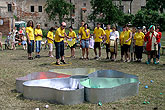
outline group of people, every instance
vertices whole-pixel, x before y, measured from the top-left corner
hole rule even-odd
[[[10,31],[5,41],[5,46],[7,49],[11,49],[16,50],[16,46],[17,44],[20,45],[22,44],[25,51],[27,48],[27,41],[26,43],[27,40],[25,34],[25,27],[20,28],[22,27],[20,27],[18,31],[16,27],[14,27],[14,28],[11,33]]]
[[[66,63],[64,59],[64,49],[65,45],[64,40],[66,40],[67,38],[68,45],[70,41],[71,57],[75,59],[75,53],[76,41],[79,37],[80,41],[80,48],[82,48],[82,55],[81,59],[85,60],[89,60],[89,47],[91,38],[95,39],[94,40],[94,51],[95,55],[94,59],[99,60],[101,57],[101,45],[102,43],[106,45],[106,55],[107,55],[106,59],[110,59],[112,61],[116,61],[117,57],[118,50],[118,46],[120,45],[121,53],[121,61],[127,62],[134,61],[141,62],[142,60],[142,53],[147,50],[148,57],[148,61],[145,63],[150,64],[151,62],[152,57],[154,65],[159,63],[160,55],[160,46],[161,48],[160,40],[162,35],[159,31],[160,27],[158,26],[151,25],[147,32],[145,28],[143,29],[140,27],[134,27],[130,29],[129,25],[125,25],[122,30],[123,30],[119,35],[119,33],[116,28],[116,26],[113,26],[107,25],[106,29],[101,28],[101,24],[97,22],[97,26],[95,28],[93,33],[91,34],[89,27],[88,29],[88,24],[83,21],[81,22],[81,26],[79,29],[78,36],[77,36],[72,26],[69,27],[69,31],[67,35],[65,31],[66,23],[62,22],[60,26],[56,31],[54,27],[51,27],[48,32],[46,37],[47,41],[47,43],[49,46],[49,54],[48,52],[49,57],[54,57],[53,54],[53,44],[55,44],[56,50],[55,49],[56,63],[59,66],[61,61],[64,65]],[[32,54],[33,51],[34,53],[34,43],[36,43],[36,58],[40,58],[40,54],[41,44],[43,36],[43,34],[39,23],[33,31],[34,26],[33,21],[29,20],[27,24],[26,31],[26,36],[20,39],[20,35],[24,36],[24,35],[17,32],[13,32],[15,33],[15,40],[13,40],[12,46],[13,50],[15,47],[14,43],[22,41],[22,43],[27,44],[27,48],[26,45],[25,45],[24,49],[28,48],[27,49],[28,55],[28,59],[31,60],[33,59]],[[98,50],[100,52],[97,52],[97,48]],[[55,32],[55,36],[54,34],[54,30]],[[111,53],[111,55],[108,54]]]

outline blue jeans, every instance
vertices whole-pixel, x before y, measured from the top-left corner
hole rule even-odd
[[[56,50],[56,59],[58,59],[63,56],[64,56],[64,41],[60,41],[62,42],[55,42]]]
[[[39,40],[40,41],[36,41],[36,51],[37,53],[40,52],[41,46],[41,41]]]
[[[82,38],[81,43],[81,47],[84,48],[89,48],[89,40],[83,40]]]
[[[160,59],[160,53],[161,43],[159,43],[158,46],[158,53],[157,58]]]

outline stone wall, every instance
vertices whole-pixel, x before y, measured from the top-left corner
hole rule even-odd
[[[11,19],[9,18],[0,18],[0,20],[3,20],[3,24],[1,25],[0,26],[0,32],[2,32],[3,36],[7,36],[10,31],[11,33]]]

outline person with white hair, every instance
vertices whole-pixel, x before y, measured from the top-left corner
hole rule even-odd
[[[65,22],[62,22],[61,25],[56,31],[54,41],[55,39],[56,52],[55,50],[56,54],[56,65],[60,65],[60,58],[61,56],[61,61],[63,64],[67,64],[66,63],[64,59],[64,39],[65,37],[69,39],[69,38],[65,32],[66,24]]]

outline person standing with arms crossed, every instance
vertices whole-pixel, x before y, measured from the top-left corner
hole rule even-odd
[[[60,65],[60,58],[61,56],[61,61],[63,64],[67,64],[66,63],[64,59],[64,39],[65,37],[69,39],[69,38],[65,32],[66,23],[64,22],[62,22],[61,25],[56,31],[54,41],[55,39],[56,53],[56,65]]]
[[[95,41],[94,46],[95,58],[93,59],[100,59],[101,55],[101,44],[102,40],[105,36],[106,34],[104,30],[100,27],[102,25],[99,23],[97,23],[97,27],[95,27],[94,31],[93,35],[94,33],[94,39]],[[99,50],[99,56],[97,56],[97,49],[96,51],[97,47]]]
[[[33,51],[34,53],[34,41],[35,43],[34,38],[34,33],[33,26],[34,28],[33,21],[31,20],[29,21],[28,21],[26,29],[27,40],[28,42],[27,41],[28,46],[27,44],[28,48],[27,49],[28,54],[28,58],[29,60],[33,60],[32,53]]]

